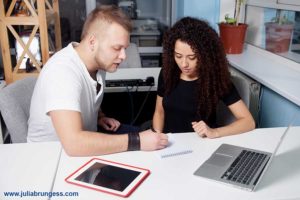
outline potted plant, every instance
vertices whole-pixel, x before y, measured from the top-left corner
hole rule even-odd
[[[245,3],[245,0],[235,0],[235,5],[234,18],[230,18],[228,14],[225,15],[225,22],[223,22],[219,23],[220,37],[223,43],[224,48],[226,53],[229,54],[238,54],[242,53],[245,39],[245,36],[247,28],[247,24],[241,23],[238,22],[242,3]]]
[[[289,20],[285,13],[282,10],[278,9],[277,11],[276,9],[276,17],[271,20],[271,22],[267,22],[265,23],[266,33],[266,50],[270,51],[274,53],[281,53],[289,51],[289,48],[294,27],[294,26],[293,22]]]

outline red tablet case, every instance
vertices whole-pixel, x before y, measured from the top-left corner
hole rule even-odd
[[[93,158],[90,160],[66,178],[65,179],[66,182],[72,184],[86,188],[102,192],[118,196],[122,197],[126,197],[130,196],[131,193],[147,178],[150,173],[150,170],[133,166],[116,162],[103,159],[95,158]],[[121,195],[116,193],[103,190],[96,188],[95,188],[88,186],[76,183],[69,180],[72,176],[84,167],[93,161],[95,160],[104,161],[109,163],[116,164],[123,166],[132,167],[130,168],[139,169],[145,171],[146,173],[134,186],[131,190],[126,193],[127,194]]]

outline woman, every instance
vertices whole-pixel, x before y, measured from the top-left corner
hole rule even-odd
[[[163,44],[163,65],[158,82],[158,88],[155,112],[153,118],[153,129],[158,132],[170,132],[174,133],[179,132],[196,132],[202,137],[215,138],[249,131],[255,128],[255,123],[249,111],[237,92],[230,79],[230,74],[228,70],[228,62],[221,42],[216,31],[205,22],[191,17],[185,17],[180,20],[169,30],[165,33]],[[233,123],[223,127],[216,127],[216,108],[219,101],[223,101],[228,107],[236,119]]]

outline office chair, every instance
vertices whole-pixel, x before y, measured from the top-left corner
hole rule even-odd
[[[121,63],[119,67],[122,68],[138,68],[142,67],[141,62],[141,60],[137,45],[134,43],[130,43],[130,44],[126,50],[126,59]]]
[[[235,69],[231,67],[229,71],[230,71],[231,75],[231,79],[237,90],[241,98],[244,102],[248,108],[254,119],[257,127],[258,125],[259,127],[258,121],[259,109],[259,100],[260,96],[261,84],[250,78],[244,74]],[[233,115],[230,111],[228,107],[222,102],[220,102],[217,108],[216,116],[217,118],[217,125],[219,126],[223,126],[228,124],[234,121],[235,119]]]
[[[0,92],[0,112],[2,116],[7,129],[11,139],[12,143],[23,143],[27,142],[27,138],[28,126],[27,122],[29,117],[29,113],[31,100],[32,95],[37,78],[35,77],[28,77],[10,84],[2,89]]]

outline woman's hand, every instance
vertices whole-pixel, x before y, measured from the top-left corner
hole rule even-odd
[[[100,117],[98,120],[98,124],[106,130],[110,131],[114,131],[115,132],[120,126],[120,122],[117,120],[113,118],[105,117]]]
[[[199,136],[203,138],[206,137],[213,139],[211,138],[217,138],[221,136],[218,133],[217,129],[213,129],[208,126],[204,121],[200,121],[198,122],[192,122],[192,126],[194,130]]]

